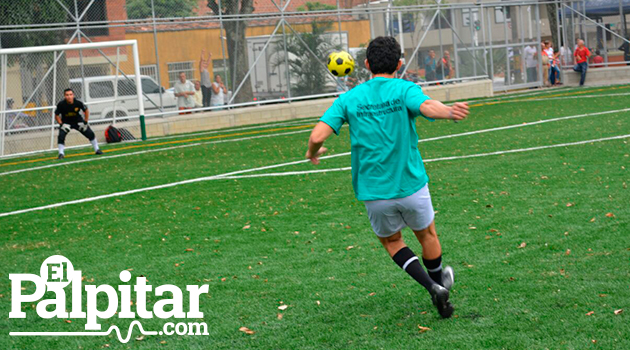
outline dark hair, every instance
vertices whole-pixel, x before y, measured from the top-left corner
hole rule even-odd
[[[74,93],[73,89],[69,88],[68,88],[64,90],[64,96],[65,94],[65,93],[69,91],[73,92],[74,95]]]
[[[599,49],[595,50],[596,55],[600,55],[601,54]]]
[[[401,57],[401,47],[394,37],[384,37],[380,36],[371,41],[367,49],[366,56],[370,69],[373,74],[383,74],[381,73],[391,74],[395,72]]]

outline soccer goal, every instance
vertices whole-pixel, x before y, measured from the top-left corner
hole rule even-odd
[[[86,104],[90,113],[89,124],[100,142],[104,141],[104,132],[109,125],[127,129],[135,138],[146,140],[144,117],[145,103],[155,103],[151,97],[152,93],[162,94],[163,90],[153,77],[140,75],[137,40],[115,41],[0,49],[1,80],[0,91],[0,157],[26,154],[55,149],[57,142],[58,124],[55,119],[55,107],[64,97],[64,90],[72,89],[76,98]],[[86,146],[86,141],[79,132],[70,132],[66,140],[67,148]]]

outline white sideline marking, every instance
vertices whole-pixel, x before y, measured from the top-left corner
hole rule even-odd
[[[5,217],[25,213],[76,204],[91,202],[99,200],[155,190],[173,187],[181,185],[220,179],[234,179],[260,177],[285,176],[292,175],[316,173],[339,171],[345,171],[351,169],[350,167],[329,169],[323,169],[303,171],[244,175],[234,176],[240,174],[308,162],[308,159],[291,162],[236,171],[217,175],[197,178],[159,185],[86,198],[31,208],[2,213],[0,213],[0,217]],[[473,158],[537,150],[562,147],[629,138],[630,134],[622,135],[574,142],[533,147],[467,155],[446,157],[430,159],[424,161],[428,162]],[[325,157],[332,158],[341,156],[344,154],[338,154]]]
[[[511,103],[526,102],[543,102],[553,100],[577,99],[586,98],[610,97],[619,96],[625,96],[630,95],[630,93],[614,93],[610,94],[580,95],[571,96],[557,97],[553,97],[545,98],[544,96],[539,98],[531,98],[523,99],[507,100],[499,101],[503,104]]]
[[[232,139],[199,142],[182,145],[159,148],[139,151],[119,154],[105,157],[96,157],[65,162],[50,164],[37,167],[26,168],[0,173],[0,177],[2,176],[38,170],[68,165],[95,161],[129,156],[163,151],[209,144],[233,142],[255,139],[296,134],[310,132],[312,130],[301,130],[290,132],[271,134],[260,135],[240,138]]]
[[[312,130],[301,130],[292,132],[273,134],[262,135],[233,139],[214,141],[208,141],[176,146],[171,146],[160,148],[126,153],[102,157],[91,158],[52,164],[36,167],[26,168],[4,172],[0,173],[0,177],[2,176],[32,171],[68,165],[129,156],[134,155],[150,153],[209,144],[241,141],[266,137],[280,136],[310,132]],[[617,113],[630,111],[630,108],[623,109],[575,115],[541,120],[537,121],[511,125],[456,134],[447,135],[424,139],[419,140],[419,142],[425,142],[471,135],[495,131],[504,130],[563,120],[572,119],[607,114]],[[351,152],[344,152],[335,156],[345,155],[349,155]],[[330,156],[325,156],[320,159],[325,159]],[[343,127],[347,127],[346,123]]]
[[[281,126],[302,125],[307,125],[312,123],[318,120],[320,118],[304,118],[292,122],[263,125],[233,128],[229,129],[221,129],[210,131],[204,132],[183,134],[166,136],[150,138],[149,141],[158,140],[171,139],[178,138],[182,138],[195,137],[203,135],[214,134],[227,132],[248,130],[255,129],[261,129],[262,132],[265,129],[273,128]]]

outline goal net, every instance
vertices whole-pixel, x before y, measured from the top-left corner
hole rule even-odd
[[[162,89],[152,77],[140,75],[137,44],[136,40],[115,41],[61,45],[0,49],[1,82],[0,89],[0,157],[28,154],[57,148],[58,124],[55,119],[55,107],[63,98],[64,90],[70,88],[74,91],[75,97],[85,103],[90,112],[89,123],[99,142],[105,142],[105,129],[111,125],[126,129],[137,139],[144,138],[144,104],[157,102],[151,99],[151,93],[161,93]],[[90,146],[87,141],[79,132],[71,131],[65,141],[66,148]]]

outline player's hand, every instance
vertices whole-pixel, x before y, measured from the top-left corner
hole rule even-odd
[[[60,129],[66,132],[67,133],[69,133],[71,129],[71,126],[69,124],[63,123],[60,127]]]
[[[81,132],[85,132],[87,130],[88,126],[87,122],[79,122],[78,125],[79,129]]]
[[[325,153],[327,152],[327,148],[323,147],[321,147],[314,156],[310,152],[310,150],[308,150],[306,154],[306,158],[310,160],[312,164],[317,165],[320,163],[319,157]]]
[[[467,103],[463,102],[459,102],[454,104],[451,108],[449,116],[451,120],[457,121],[465,119],[468,116],[469,112],[469,108]]]

